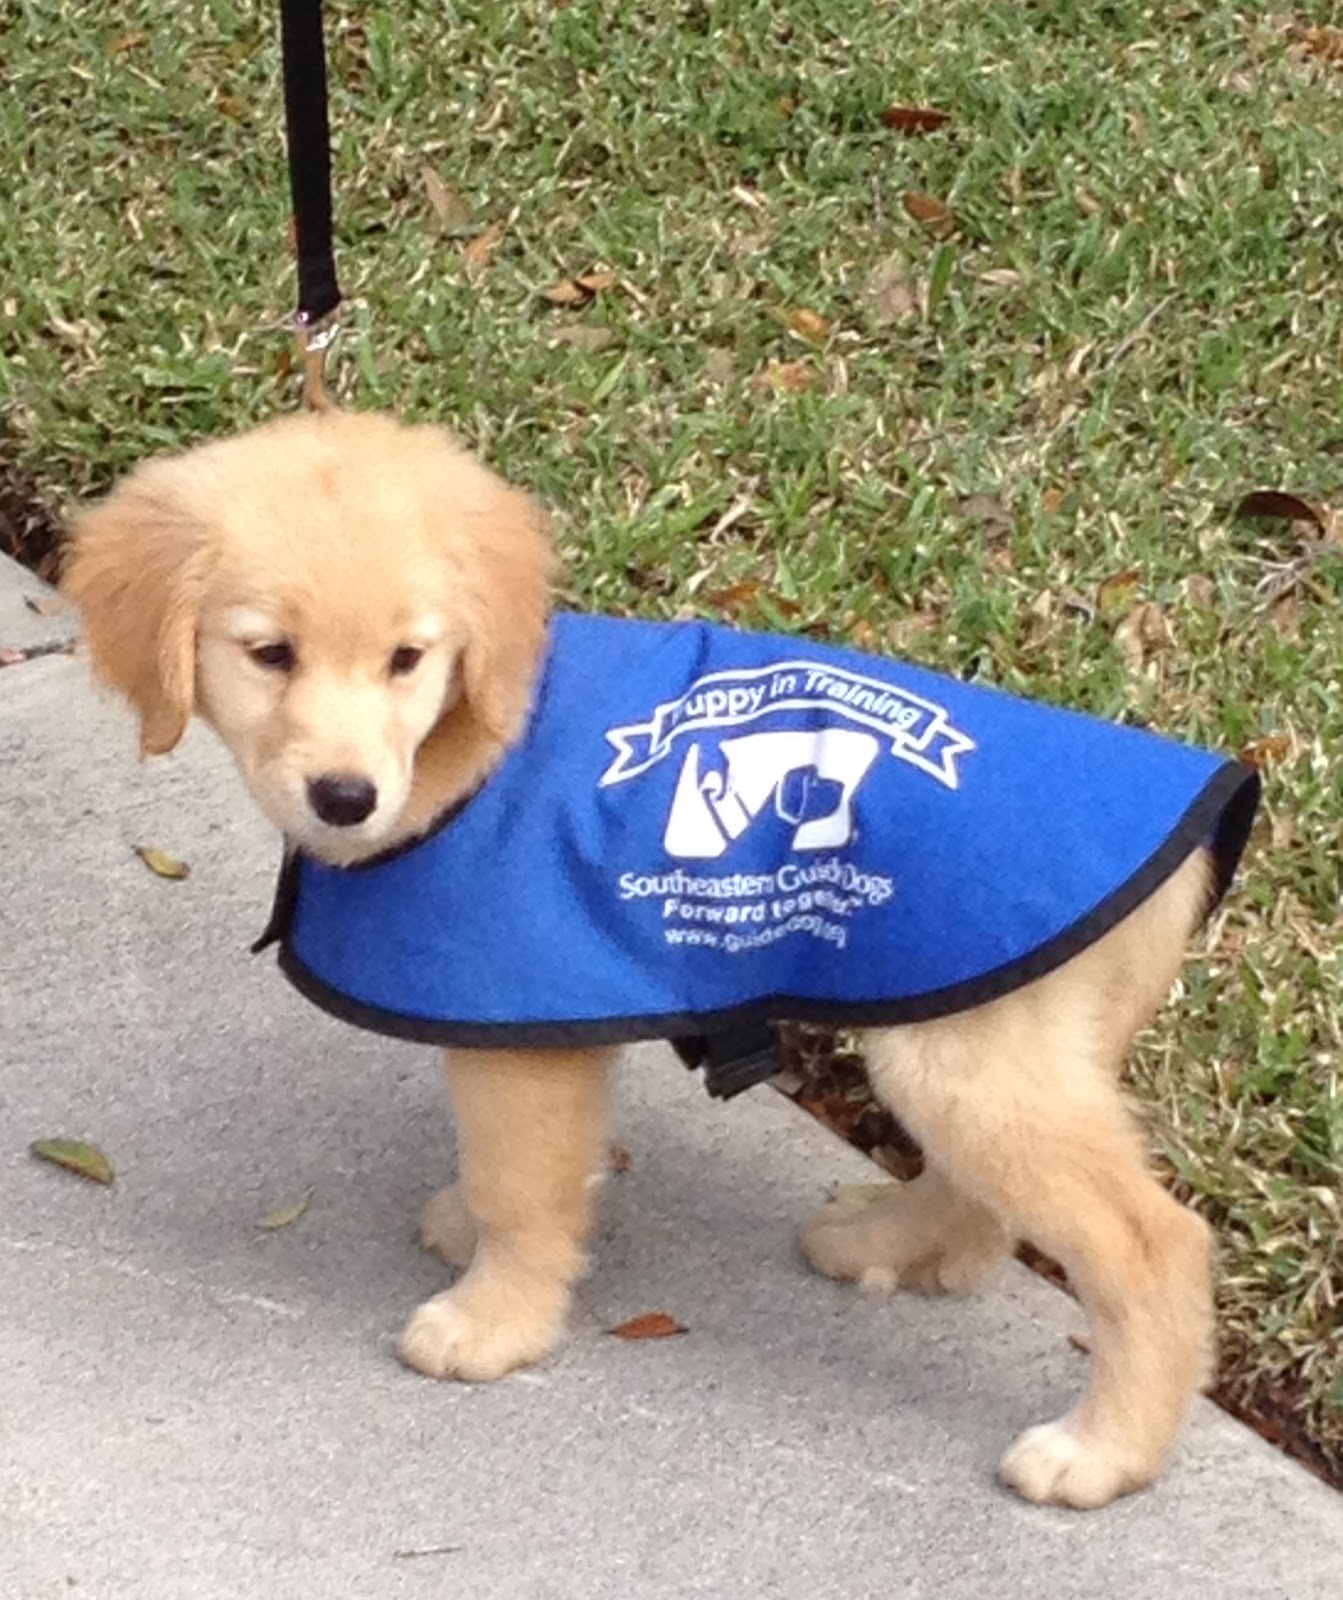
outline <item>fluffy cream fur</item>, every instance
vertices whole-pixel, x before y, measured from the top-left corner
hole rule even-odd
[[[146,753],[171,750],[195,710],[221,734],[265,814],[316,856],[347,863],[411,836],[482,781],[523,726],[544,637],[550,556],[542,514],[435,428],[409,428],[385,417],[335,413],[291,418],[142,467],[76,522],[64,583],[82,611],[95,672],[135,706]],[[1065,1418],[1025,1432],[1002,1458],[1001,1476],[1028,1499],[1091,1508],[1149,1483],[1159,1471],[1211,1356],[1208,1231],[1154,1181],[1115,1082],[1130,1042],[1163,1001],[1209,896],[1209,862],[1198,852],[1126,922],[1062,968],[1012,995],[942,1021],[872,1032],[866,1042],[873,1086],[925,1146],[927,1171],[860,1207],[827,1206],[804,1228],[803,1250],[820,1271],[868,1286],[956,1292],[973,1288],[1025,1237],[1063,1262],[1091,1320],[1092,1358],[1086,1394]],[[460,1141],[460,1183],[425,1206],[422,1240],[467,1271],[413,1314],[400,1338],[401,1357],[429,1376],[487,1380],[543,1357],[558,1342],[591,1227],[591,1189],[603,1152],[605,1051],[459,1052],[447,1064]],[[358,826],[332,826],[314,812],[309,784],[329,774],[362,776],[376,787],[376,806]]]

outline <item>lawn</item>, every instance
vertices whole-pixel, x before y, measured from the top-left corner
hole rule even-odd
[[[346,401],[445,420],[555,508],[574,599],[614,611],[717,616],[904,653],[951,671],[1248,753],[1263,768],[1267,798],[1243,882],[1215,919],[1169,1014],[1143,1043],[1132,1077],[1161,1161],[1222,1237],[1223,1395],[1302,1433],[1343,1471],[1343,981],[1338,750],[1343,742],[1343,524],[1236,517],[1247,491],[1277,488],[1343,507],[1343,38],[1326,33],[1331,3],[1273,16],[1254,6],[1145,0],[712,0],[330,4],[340,265],[348,298],[336,380]],[[272,4],[238,0],[0,0],[0,131],[8,193],[0,202],[0,449],[60,501],[97,489],[144,452],[257,420],[296,402],[284,322],[293,300]],[[937,120],[882,113],[896,106],[947,112]]]

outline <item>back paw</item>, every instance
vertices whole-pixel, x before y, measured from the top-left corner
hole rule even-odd
[[[1004,1228],[984,1209],[955,1195],[939,1177],[927,1173],[909,1183],[865,1186],[856,1194],[841,1194],[811,1218],[802,1231],[802,1250],[814,1268],[836,1279],[855,1282],[862,1289],[874,1293],[901,1287],[927,1293],[965,1293],[979,1287],[1008,1253],[1011,1242]]]

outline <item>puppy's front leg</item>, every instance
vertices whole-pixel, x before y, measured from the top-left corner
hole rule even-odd
[[[593,1184],[605,1146],[606,1077],[614,1052],[590,1051],[459,1051],[447,1056],[448,1084],[458,1123],[460,1175],[458,1187],[431,1201],[424,1218],[425,1242],[450,1254],[469,1244],[472,1223],[476,1241],[469,1268],[458,1285],[420,1305],[402,1332],[397,1351],[407,1364],[431,1376],[487,1381],[546,1356],[561,1336],[574,1282],[585,1266],[584,1246],[591,1225]]]

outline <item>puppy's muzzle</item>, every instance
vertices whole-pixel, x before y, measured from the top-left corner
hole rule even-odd
[[[358,774],[325,774],[307,782],[308,801],[313,811],[321,821],[335,827],[350,827],[365,821],[377,805],[377,789],[372,781]]]

